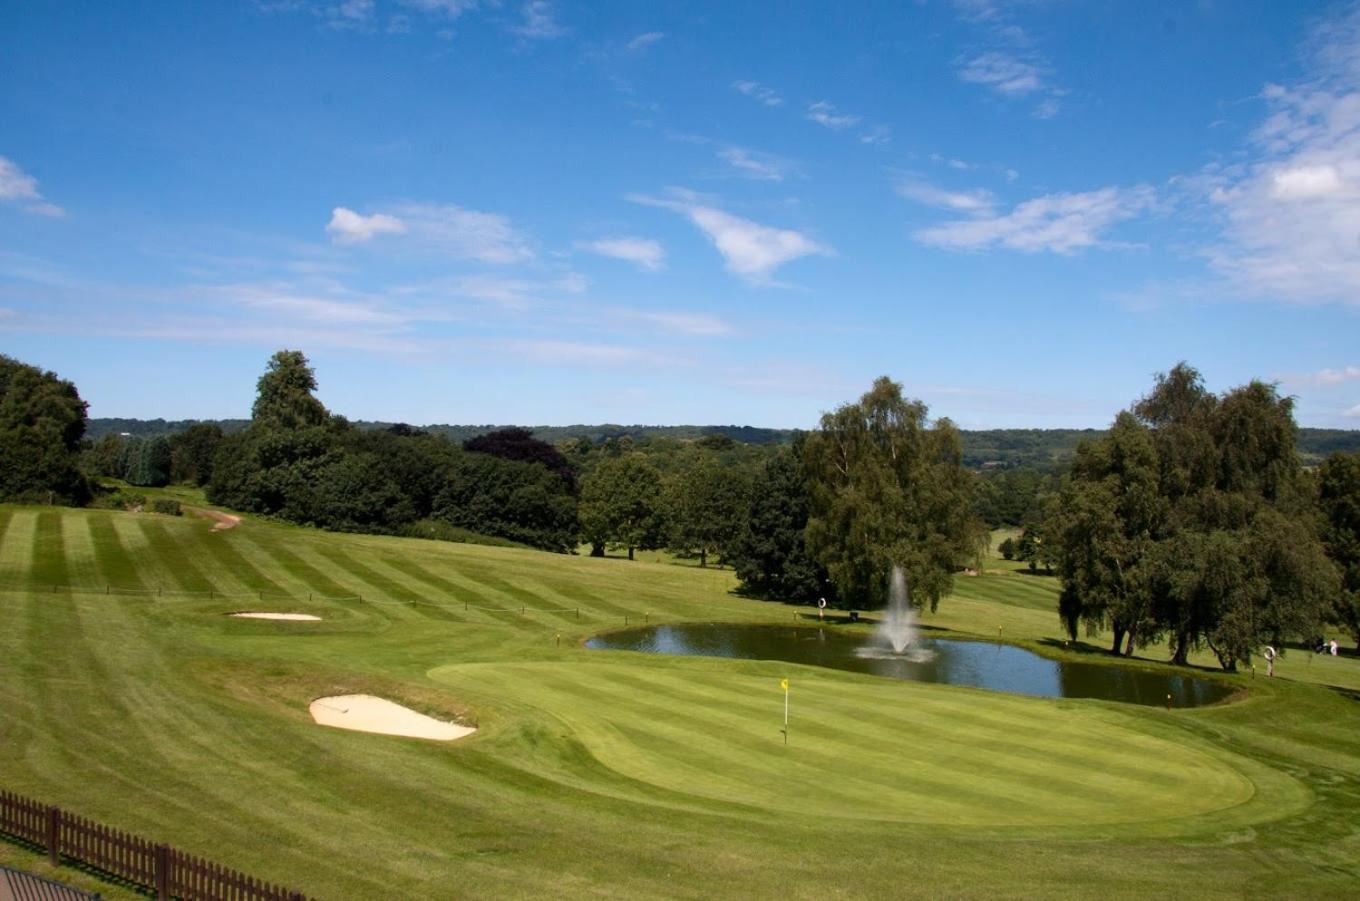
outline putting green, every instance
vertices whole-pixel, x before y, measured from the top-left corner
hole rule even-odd
[[[775,675],[758,676],[716,662],[704,669],[649,664],[630,654],[628,660],[589,662],[567,667],[551,664],[482,664],[439,667],[429,674],[461,695],[508,699],[535,707],[565,724],[602,764],[626,777],[679,794],[753,808],[832,817],[959,825],[1019,826],[1122,823],[1192,817],[1250,802],[1258,788],[1227,753],[1197,741],[1172,741],[1140,729],[1140,720],[1096,705],[1065,704],[965,689],[837,678],[802,669],[794,681],[789,745],[781,739],[782,695]]]

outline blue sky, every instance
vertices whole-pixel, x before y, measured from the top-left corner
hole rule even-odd
[[[732,423],[803,428],[886,373],[964,427],[1103,426],[1179,359],[1192,362],[1216,391],[1256,378],[1278,381],[1306,426],[1360,427],[1360,15],[1356,4],[1240,0],[930,0],[884,3],[477,2],[473,0],[280,0],[276,2],[0,4],[0,351],[74,379],[95,416],[245,417],[269,353],[290,346],[310,355],[328,407],[352,418],[455,423]]]

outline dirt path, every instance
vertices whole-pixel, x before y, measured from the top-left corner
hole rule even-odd
[[[219,531],[234,528],[242,522],[242,517],[215,510],[188,506],[184,506],[183,510],[194,516],[215,520],[212,530]]]

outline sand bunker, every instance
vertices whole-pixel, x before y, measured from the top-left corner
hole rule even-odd
[[[437,720],[387,700],[369,695],[346,695],[319,698],[311,703],[309,711],[317,724],[352,730],[446,741],[457,739],[475,732],[475,728]]]
[[[252,618],[272,620],[303,621],[321,621],[320,617],[308,614],[294,613],[262,612],[237,612],[229,615],[233,617],[244,618]]]
[[[242,517],[220,511],[188,506],[183,506],[183,510],[195,516],[214,520],[213,530],[218,531],[230,529],[240,525]]]

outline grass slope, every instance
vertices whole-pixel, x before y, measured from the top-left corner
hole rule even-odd
[[[1360,662],[1288,655],[1276,680],[1231,677],[1252,692],[1242,701],[1199,710],[1169,711],[1087,701],[1046,701],[765,662],[670,658],[583,650],[579,640],[597,630],[650,620],[795,621],[808,612],[734,597],[731,572],[413,540],[329,534],[256,521],[215,533],[206,521],[125,513],[0,506],[0,784],[327,898],[520,896],[819,897],[930,895],[1246,895],[1353,891],[1360,877],[1360,706],[1346,694],[1311,683],[1360,684]],[[1049,579],[1018,574],[999,568],[964,579],[926,625],[1093,659],[1084,647],[1063,650]],[[311,724],[306,702],[325,693],[377,692],[427,712],[476,722],[478,735],[448,745],[326,729]],[[318,624],[237,620],[220,614],[247,609],[316,613]],[[791,743],[780,741],[781,676],[793,680]],[[0,862],[34,863],[28,852],[0,844]]]

